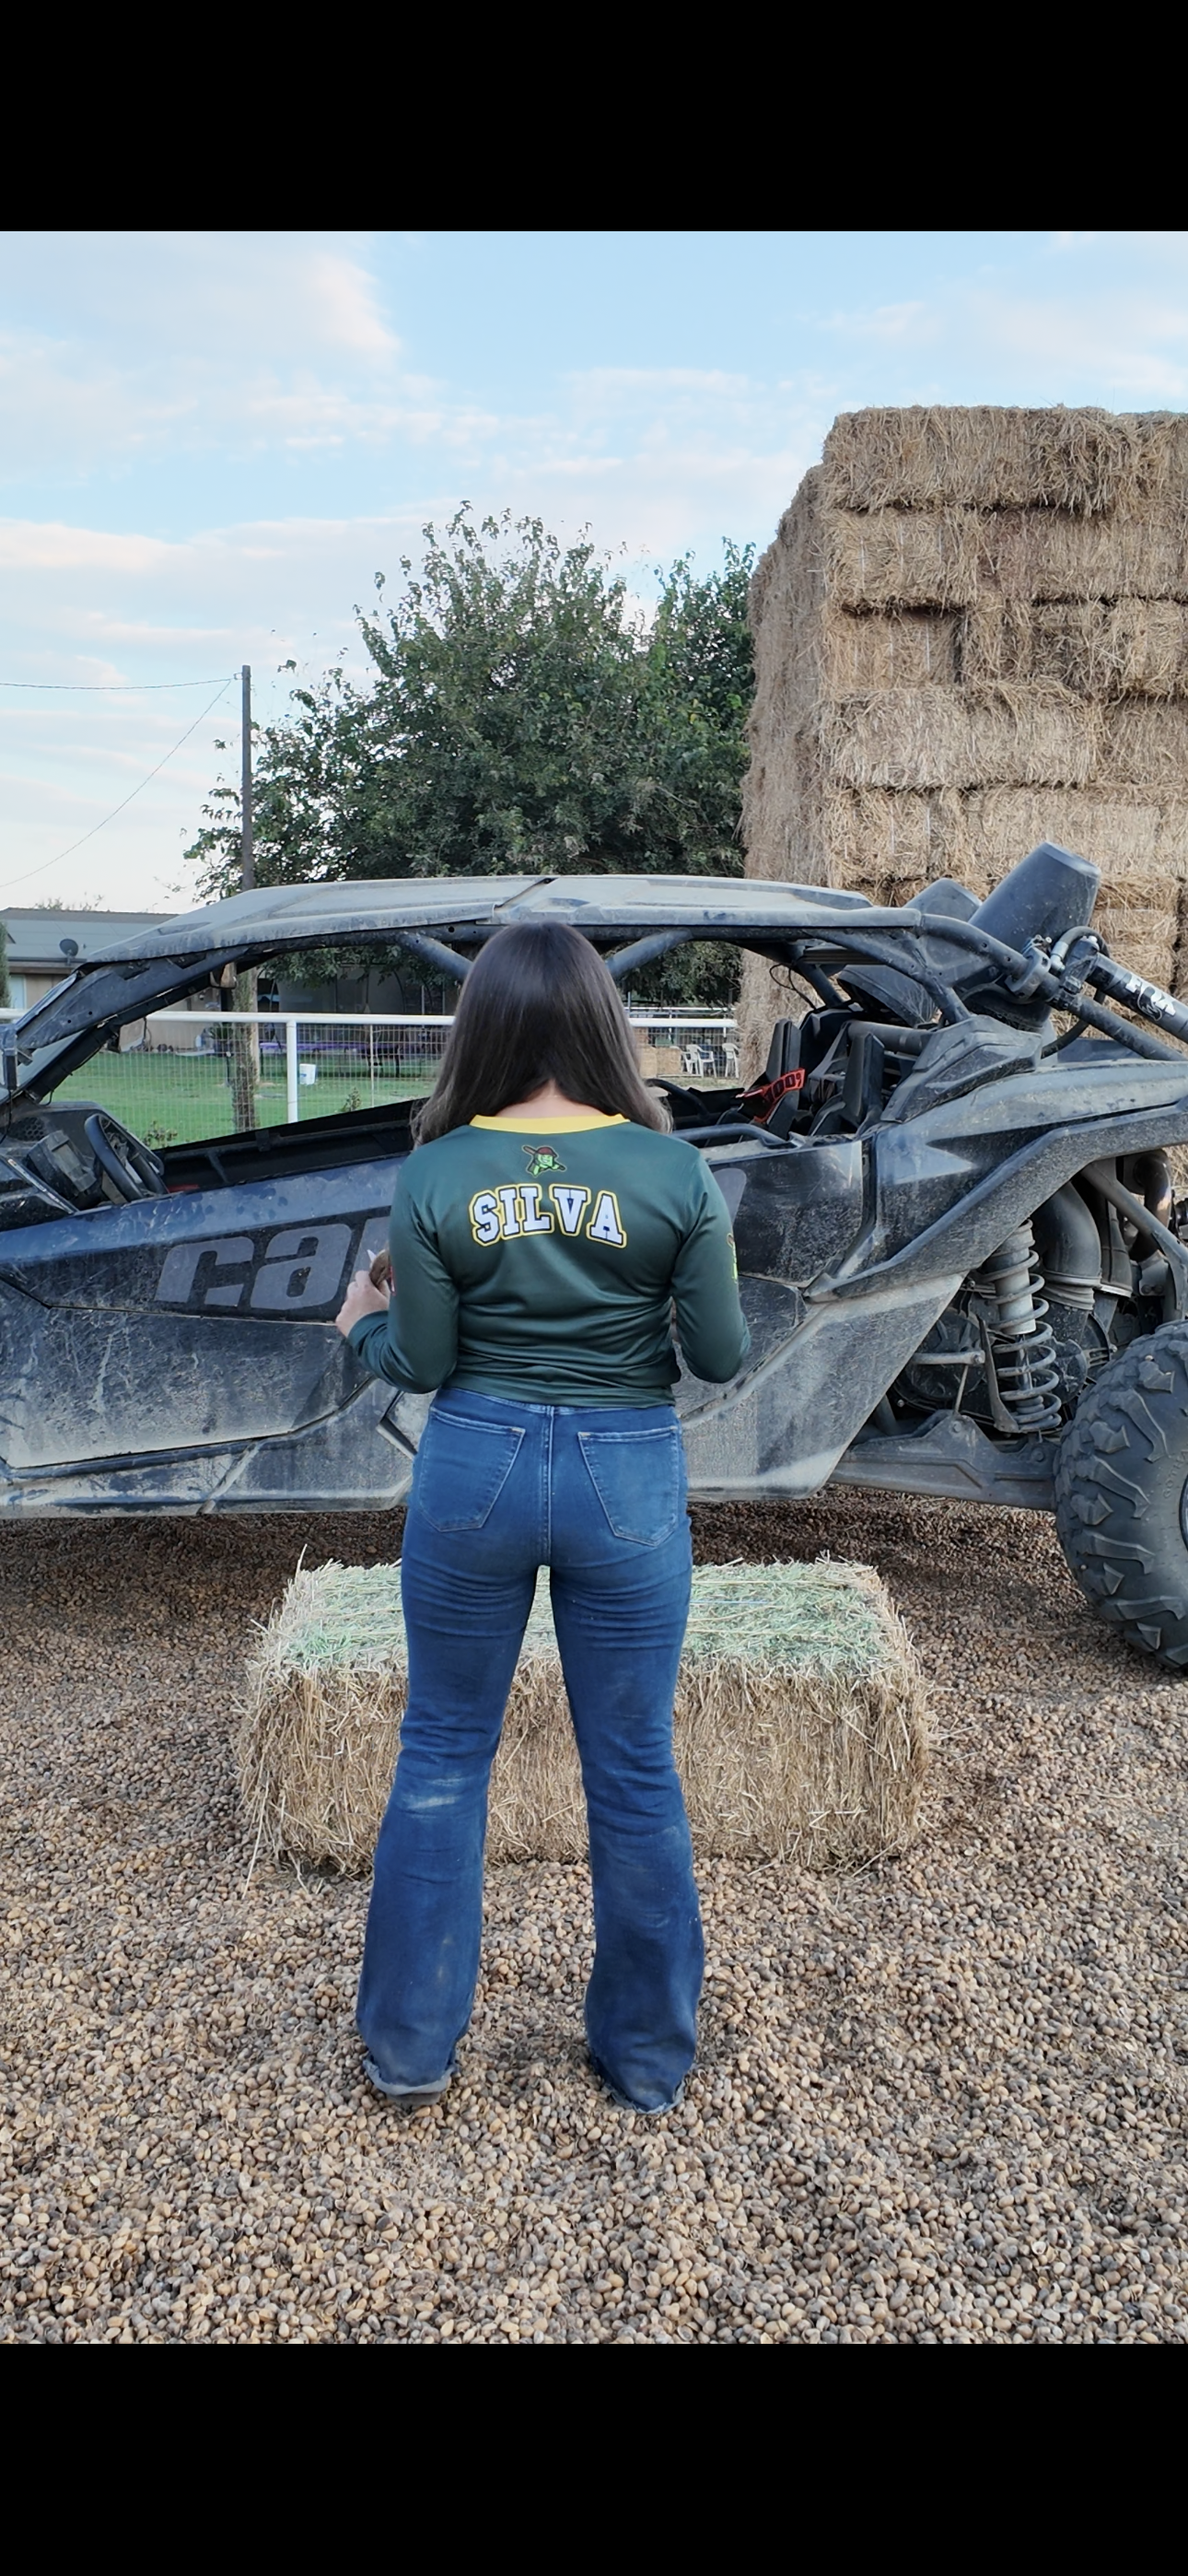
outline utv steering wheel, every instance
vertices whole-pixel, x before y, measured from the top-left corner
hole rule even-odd
[[[86,1118],[84,1132],[97,1162],[125,1202],[166,1194],[164,1166],[160,1158],[106,1112],[97,1109]]]

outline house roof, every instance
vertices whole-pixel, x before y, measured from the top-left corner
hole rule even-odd
[[[169,915],[158,912],[120,910],[60,909],[56,907],[8,906],[0,910],[7,932],[7,955],[10,968],[19,973],[48,973],[63,976],[77,963],[87,964],[109,948],[151,933]],[[66,959],[60,943],[71,939],[76,945],[76,955]]]

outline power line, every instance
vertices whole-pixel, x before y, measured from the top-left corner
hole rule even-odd
[[[63,860],[99,832],[134,800],[184,744],[215,707],[236,675],[232,674],[222,683],[215,696],[179,739],[147,775],[112,811],[73,844],[53,858],[3,883],[0,891],[25,882]]]
[[[23,682],[11,680],[0,680],[0,688],[63,691],[75,693],[132,693],[137,694],[202,686],[212,686],[215,682],[209,677],[198,679],[165,683],[125,684],[97,684],[38,682]],[[237,674],[230,674],[222,685],[227,685]]]

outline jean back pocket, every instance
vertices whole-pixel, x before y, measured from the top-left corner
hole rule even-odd
[[[414,1481],[414,1501],[432,1527],[444,1533],[474,1532],[484,1527],[515,1462],[524,1434],[519,1426],[486,1423],[454,1412],[431,1410],[418,1451]]]
[[[681,1432],[672,1424],[646,1432],[579,1432],[580,1448],[595,1491],[613,1536],[645,1546],[657,1546],[673,1534],[681,1514],[687,1485]]]

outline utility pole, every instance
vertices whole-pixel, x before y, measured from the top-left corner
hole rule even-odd
[[[256,1095],[260,1079],[259,1031],[256,1023],[236,1024],[231,1033],[231,1077],[234,1127],[240,1132],[253,1130],[257,1124]],[[251,669],[242,665],[241,828],[241,892],[251,891],[255,884],[252,776]],[[236,977],[233,998],[236,1011],[255,1012],[258,1001],[258,978],[254,968]]]
[[[251,706],[251,666],[243,665],[241,674],[242,690],[241,811],[241,891],[251,890],[255,884],[252,785]]]

